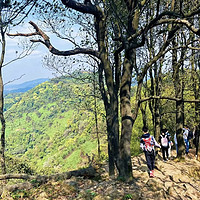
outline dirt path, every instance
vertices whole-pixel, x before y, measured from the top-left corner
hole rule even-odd
[[[20,193],[11,194],[3,199],[16,200],[14,199],[27,200],[129,200],[160,200],[164,199],[171,200],[200,200],[200,161],[197,161],[194,156],[194,153],[191,149],[191,153],[185,157],[185,162],[178,162],[173,156],[168,162],[163,162],[160,151],[157,157],[156,162],[155,177],[150,179],[147,171],[147,167],[144,154],[132,158],[134,179],[132,183],[124,183],[108,176],[108,172],[107,165],[103,165],[97,169],[101,175],[101,178],[97,180],[84,179],[80,177],[72,177],[71,179],[62,181],[54,182],[51,181],[45,184],[27,191],[20,191]],[[172,152],[172,155],[176,152]]]
[[[163,162],[160,151],[157,157],[156,163],[155,178],[149,178],[147,171],[146,163],[144,159],[144,155],[133,159],[133,165],[135,166],[133,172],[135,178],[137,178],[137,185],[139,185],[141,189],[141,195],[137,197],[140,199],[184,199],[182,200],[189,199],[200,199],[200,162],[195,159],[194,153],[191,149],[191,153],[185,157],[185,162],[179,162],[173,157],[169,160],[167,162]],[[175,152],[172,153],[175,154]]]
[[[125,183],[108,178],[108,175],[105,169],[104,174],[103,180],[99,181],[85,180],[78,181],[77,179],[73,180],[78,183],[79,193],[75,195],[74,199],[78,199],[87,200],[91,199],[96,200],[123,200],[127,199],[140,200],[149,200],[147,199],[156,200],[168,199],[171,200],[196,200],[200,199],[200,162],[196,160],[192,151],[185,159],[185,162],[177,162],[175,157],[171,157],[171,159],[164,163],[161,156],[161,152],[159,152],[157,156],[156,163],[155,177],[150,179],[147,171],[147,167],[144,155],[142,153],[140,156],[132,158],[133,167],[133,171],[134,181],[130,184]],[[176,153],[173,151],[172,155]]]

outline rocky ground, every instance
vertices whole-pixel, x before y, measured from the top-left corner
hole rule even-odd
[[[185,157],[185,161],[180,162],[173,156],[167,162],[163,162],[161,156],[161,152],[157,155],[155,175],[155,178],[150,178],[147,172],[147,168],[144,156],[143,154],[137,157],[132,157],[133,167],[133,171],[134,181],[131,183],[124,183],[113,178],[109,178],[106,165],[102,165],[98,170],[102,178],[94,180],[77,177],[73,177],[70,179],[64,181],[52,182],[52,181],[33,189],[26,191],[21,190],[5,196],[3,199],[20,199],[29,200],[33,199],[40,200],[108,200],[126,200],[130,199],[137,200],[147,200],[149,199],[154,200],[161,199],[185,200],[189,199],[195,200],[200,199],[200,161],[196,160],[194,155],[194,151],[191,150],[190,154]]]

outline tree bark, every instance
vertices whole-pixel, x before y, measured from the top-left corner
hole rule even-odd
[[[175,93],[175,97],[181,99],[181,100],[176,101],[176,131],[177,135],[178,151],[178,156],[180,159],[183,155],[185,147],[184,144],[183,137],[182,133],[183,133],[184,116],[184,112],[183,107],[184,109],[183,102],[183,93],[182,86],[183,88],[182,82],[180,78],[180,69],[181,63],[177,61],[177,50],[175,49],[172,52],[172,62],[173,74],[173,78]],[[172,43],[175,48],[176,45],[176,43],[175,38]],[[184,53],[182,50],[182,57]]]
[[[3,111],[4,107],[4,103],[3,90],[3,83],[2,72],[3,64],[5,57],[5,45],[6,47],[5,33],[3,29],[3,26],[0,27],[1,35],[1,41],[2,47],[1,51],[0,68],[0,111],[1,129],[1,145],[0,154],[1,158],[0,158],[2,174],[6,174],[5,154],[5,127],[6,127],[4,115]],[[0,15],[0,24],[2,24],[2,20]],[[1,12],[0,14],[1,16]]]
[[[132,165],[131,158],[130,145],[132,132],[133,124],[133,119],[131,109],[130,99],[130,95],[132,76],[132,66],[130,63],[129,59],[126,58],[126,56],[130,57],[130,55],[126,55],[125,54],[125,59],[123,69],[123,73],[120,91],[120,105],[122,124],[121,132],[120,145],[120,167],[119,176],[125,178],[125,180],[131,180],[133,176],[132,173]],[[131,52],[134,53],[132,50]]]

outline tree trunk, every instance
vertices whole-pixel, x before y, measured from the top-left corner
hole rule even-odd
[[[114,175],[115,173],[115,166],[118,167],[117,164],[118,157],[119,153],[119,131],[118,110],[118,91],[115,90],[114,83],[114,79],[112,71],[109,60],[107,45],[106,28],[106,22],[104,14],[103,15],[103,11],[101,16],[95,19],[95,25],[97,34],[97,38],[100,56],[101,62],[99,70],[100,74],[99,76],[101,83],[101,88],[100,86],[102,97],[103,95],[104,104],[106,112],[107,131],[108,137],[108,145],[109,165],[109,175]],[[105,92],[104,82],[102,76],[103,78],[103,70],[105,74],[105,79],[107,88],[107,92]]]
[[[1,166],[2,174],[6,174],[5,156],[5,120],[3,111],[4,107],[3,87],[2,69],[5,56],[5,47],[6,43],[5,38],[5,33],[2,26],[1,27],[1,40],[2,47],[1,52],[0,69],[0,111],[1,129],[1,146],[0,153],[1,159],[0,157],[1,162]],[[1,19],[0,17],[0,21],[1,23]]]
[[[192,50],[192,55],[190,59],[191,65],[191,70],[192,88],[194,95],[195,99],[198,100],[200,96],[200,78],[199,74],[200,66],[200,59],[198,50]],[[195,130],[195,144],[196,152],[195,152],[197,159],[198,157],[199,145],[200,127],[200,103],[195,102],[195,125],[196,123]],[[191,34],[190,36],[192,41],[193,41],[196,39],[194,34]]]
[[[133,124],[133,119],[131,110],[130,97],[130,93],[132,77],[132,66],[130,63],[129,59],[126,58],[131,56],[129,55],[136,52],[130,51],[132,52],[126,52],[124,64],[123,69],[123,73],[120,91],[120,107],[121,111],[122,125],[120,143],[120,167],[119,176],[124,178],[127,181],[132,180],[133,177],[132,172],[132,167],[131,156],[130,147],[131,139]]]
[[[6,174],[5,156],[5,121],[3,111],[4,100],[3,99],[3,83],[2,76],[2,72],[0,69],[0,112],[1,128],[1,148],[0,152],[1,156],[1,166],[2,174]]]
[[[155,135],[154,135],[156,140],[158,141],[161,131],[161,114],[160,116],[161,103],[160,99],[155,99]],[[163,59],[164,58],[160,59],[159,67],[156,63],[155,66],[154,70],[155,78],[155,90],[156,96],[160,96],[161,94],[161,83],[162,77],[161,79],[162,73],[162,65]]]
[[[96,130],[97,140],[98,156],[99,160],[100,158],[101,152],[100,143],[99,132],[98,125],[98,121],[97,112],[98,114],[97,108],[97,104],[96,89],[96,75],[95,68],[94,66],[93,79],[93,84],[94,100],[94,110],[95,124]]]
[[[108,146],[109,164],[109,174],[110,176],[115,175],[115,168],[116,166],[118,170],[119,169],[118,165],[119,147],[119,134],[118,136],[119,130],[118,114],[117,112],[115,116],[113,116],[113,112],[109,114],[107,114],[107,123],[108,141]]]
[[[118,163],[119,151],[119,131],[118,104],[118,99],[116,94],[114,92],[112,97],[109,102],[109,100],[108,96],[106,94],[103,78],[103,67],[99,67],[99,77],[100,89],[103,100],[106,113],[107,134],[108,140],[108,146],[109,166],[109,175],[111,176],[115,174],[115,173],[116,166],[119,171]],[[112,102],[111,100],[112,98]]]
[[[184,112],[183,107],[184,109],[183,103],[183,84],[180,78],[180,74],[179,76],[180,71],[180,67],[182,63],[182,61],[180,61],[178,64],[177,59],[177,51],[175,48],[174,49],[172,52],[172,60],[173,74],[173,78],[175,93],[176,98],[181,99],[180,101],[176,101],[176,131],[177,135],[178,151],[178,156],[180,159],[183,155],[185,147],[183,139],[183,130],[184,116]],[[177,45],[175,39],[172,41],[173,47],[175,47]],[[184,53],[183,49],[182,52],[181,59],[184,54]]]
[[[181,158],[183,156],[185,148],[183,138],[183,134],[181,133],[183,133],[182,129],[183,131],[183,112],[182,108],[183,108],[182,106],[183,102],[181,101],[176,101],[176,131],[177,135],[178,151],[178,157]]]

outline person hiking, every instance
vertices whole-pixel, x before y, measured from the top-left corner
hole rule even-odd
[[[161,135],[159,137],[159,142],[161,145],[162,154],[164,162],[168,160],[169,156],[168,152],[169,146],[169,137],[166,133],[166,130],[164,129],[161,130]]]
[[[178,145],[176,133],[174,135],[174,141],[176,149],[176,152],[178,156]]]
[[[173,141],[172,143],[170,132],[169,134],[168,129],[164,130],[167,131],[165,133],[168,137],[169,141],[168,139],[169,146],[168,151],[168,156],[170,159],[171,155],[171,149],[173,145]]]
[[[148,169],[149,169],[149,175],[150,177],[154,177],[155,158],[155,151],[154,146],[157,147],[161,148],[160,146],[152,135],[149,134],[147,126],[142,128],[143,134],[140,139],[140,146],[143,151],[145,155],[146,160]]]
[[[188,137],[189,133],[189,131],[190,131],[188,126],[186,125],[183,129],[183,138],[185,143],[186,149],[185,151],[186,155],[189,153],[189,146],[190,146]]]

